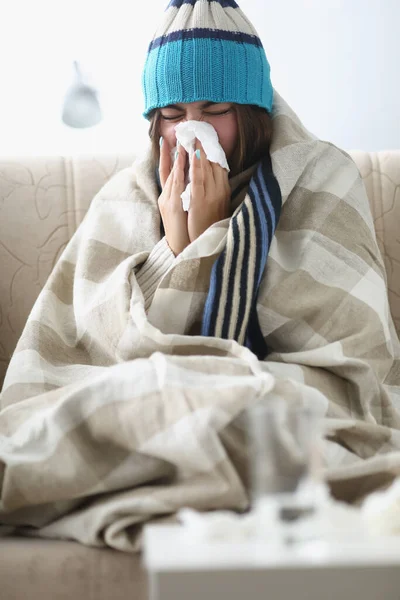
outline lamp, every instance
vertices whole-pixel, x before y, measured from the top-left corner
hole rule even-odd
[[[74,81],[66,93],[64,100],[62,112],[62,121],[67,125],[73,128],[88,128],[98,124],[102,119],[102,113],[98,97],[98,93],[95,88],[86,83],[78,62],[74,60],[73,64],[74,68]]]

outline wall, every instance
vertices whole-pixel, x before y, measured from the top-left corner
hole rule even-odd
[[[141,117],[142,103],[140,77],[147,46],[167,0],[147,0],[139,6],[135,0],[112,0],[100,2],[93,0],[12,0],[3,12],[0,42],[0,70],[2,77],[0,100],[0,154],[137,151],[147,141],[147,122]],[[400,40],[397,29],[400,18],[400,1],[394,0],[239,0],[240,5],[257,27],[271,64],[273,85],[298,113],[307,127],[317,135],[347,149],[374,150],[400,148],[400,92],[399,88]],[[77,131],[63,125],[60,118],[63,97],[72,75],[71,62],[76,58],[81,61],[99,90],[104,116],[103,122],[92,129]]]
[[[302,118],[306,126],[319,136],[345,148],[372,150],[400,148],[400,38],[399,34],[400,4],[399,0],[280,0],[272,3],[261,0],[246,0],[245,5],[248,16],[256,24],[270,60],[274,85]]]

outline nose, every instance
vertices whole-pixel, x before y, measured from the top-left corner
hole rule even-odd
[[[193,120],[196,121],[202,121],[204,118],[201,112],[193,110],[188,110],[184,118],[185,121]]]

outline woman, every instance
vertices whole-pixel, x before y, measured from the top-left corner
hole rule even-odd
[[[272,86],[265,52],[255,30],[233,0],[172,0],[150,47],[144,72],[145,116],[151,120],[152,154],[116,175],[96,196],[84,221],[62,255],[34,307],[12,359],[1,396],[0,429],[0,523],[49,537],[68,536],[85,543],[135,551],[140,545],[138,524],[188,506],[204,510],[219,508],[243,509],[248,505],[243,438],[235,418],[261,399],[313,404],[325,416],[330,433],[323,452],[328,475],[335,493],[350,501],[391,480],[400,468],[396,398],[399,394],[400,350],[389,309],[385,275],[366,194],[356,166],[344,152],[310,134]],[[200,145],[191,167],[193,201],[186,215],[180,200],[188,158],[180,147],[173,166],[169,154],[176,143],[174,126],[186,119],[207,121],[214,127],[231,166],[231,176],[207,160]]]
[[[170,103],[149,112],[152,154],[162,192],[158,200],[165,240],[174,255],[178,255],[212,225],[232,216],[236,209],[235,224],[243,219],[243,212],[240,208],[252,176],[258,163],[262,160],[264,180],[273,194],[274,213],[280,211],[281,199],[279,187],[273,175],[269,159],[269,149],[272,128],[269,103],[262,100],[260,90],[256,88],[253,100],[263,103],[265,107],[234,102],[216,102],[208,100],[201,100],[189,103]],[[183,211],[181,195],[185,187],[185,175],[189,168],[187,152],[177,144],[175,128],[180,123],[191,120],[205,122],[213,126],[230,165],[230,183],[227,171],[218,164],[208,160],[199,141],[196,141],[196,159],[190,164],[190,177],[192,188],[191,206],[189,212]],[[224,304],[219,312],[226,312],[223,328],[215,329],[217,317],[211,323],[211,315],[216,306],[216,299],[221,297],[222,273],[222,262],[226,271],[241,269],[237,259],[230,265],[226,260],[226,251],[214,265],[212,280],[216,282],[212,289],[206,304],[202,327],[203,334],[234,338],[244,344],[246,335],[245,326],[233,336],[233,324],[228,325],[228,313]],[[254,303],[257,292],[256,278],[252,276],[253,282],[247,303],[243,299],[236,311],[238,316],[247,325],[249,319],[254,322],[249,333],[258,338],[258,355],[264,357],[267,351],[257,324],[257,315],[249,303]],[[254,267],[261,277],[266,257],[257,261],[253,259]],[[268,239],[262,240],[259,231],[258,236],[253,234],[253,243],[270,245]],[[232,301],[235,295],[232,284],[225,294]],[[177,146],[173,168],[171,157],[171,150]],[[235,93],[231,92],[231,98],[240,98],[240,90]],[[270,237],[274,228],[269,221]],[[198,89],[199,98],[206,93]],[[215,48],[208,48],[209,52],[215,53]],[[252,212],[251,202],[246,208]],[[139,283],[143,280],[138,272]],[[180,77],[183,68],[179,65]],[[257,215],[255,219],[256,224],[260,219]],[[185,100],[185,92],[180,98]],[[149,308],[149,298],[145,306]],[[148,76],[145,69],[144,79]],[[165,97],[163,104],[169,101]],[[261,54],[267,64],[265,55]]]
[[[179,331],[234,339],[256,351],[257,356],[265,357],[267,351],[259,325],[255,305],[269,246],[278,220],[281,204],[281,194],[270,164],[269,151],[272,130],[271,119],[273,96],[269,65],[261,42],[253,26],[234,1],[201,2],[170,2],[163,21],[150,45],[143,75],[145,106],[144,115],[149,118],[155,171],[159,167],[159,182],[162,192],[158,200],[164,236],[161,243],[163,261],[168,248],[175,258],[213,226],[233,216],[226,249],[205,277],[211,284],[202,317],[195,313],[188,314],[184,328],[178,327],[176,320],[165,315],[153,297],[162,295],[158,283],[171,265],[166,263],[163,270],[152,252],[143,266],[136,273],[138,282],[143,292],[149,321],[166,331]],[[185,120],[205,121],[214,126],[231,168],[229,186],[227,172],[218,165],[208,161],[198,142],[199,161],[192,161],[191,170],[193,197],[188,215],[183,210],[180,196],[183,190],[187,157],[183,148],[179,148],[173,170],[171,170],[170,150],[176,146],[175,126]],[[233,271],[241,272],[241,280],[232,278]],[[152,290],[147,289],[147,281],[152,281]],[[227,311],[226,301],[232,304],[232,309]],[[159,255],[160,246],[156,245],[155,256]],[[207,245],[206,238],[202,237],[202,246]]]

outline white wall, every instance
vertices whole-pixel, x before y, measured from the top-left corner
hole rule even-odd
[[[251,20],[255,23],[271,64],[271,76],[275,87],[299,114],[307,127],[320,137],[331,141],[344,148],[371,150],[400,148],[400,0],[277,0],[273,2],[262,0],[243,0],[242,4]]]
[[[0,154],[136,151],[147,140],[147,122],[141,117],[142,103],[140,76],[147,47],[167,0],[147,0],[141,4],[133,0],[10,0],[6,9],[2,9],[2,34],[0,38],[0,72],[2,77],[0,99]],[[258,29],[271,64],[273,85],[298,113],[307,127],[317,135],[347,149],[379,150],[400,147],[400,39],[398,35],[400,0],[273,0],[237,0]],[[60,118],[62,99],[72,74],[71,63],[74,58],[81,60],[99,89],[105,119],[99,126],[86,130],[72,130],[62,124]]]

